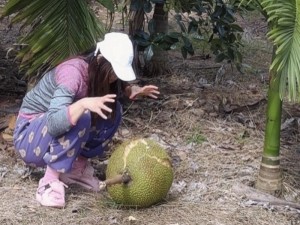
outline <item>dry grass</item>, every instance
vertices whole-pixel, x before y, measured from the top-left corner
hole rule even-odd
[[[77,187],[70,187],[67,191],[67,205],[65,209],[51,209],[39,206],[34,199],[34,195],[38,180],[42,175],[42,171],[36,171],[22,180],[21,175],[26,169],[22,163],[12,158],[8,158],[6,152],[1,152],[1,169],[7,171],[3,177],[0,187],[0,220],[1,224],[80,224],[126,224],[185,225],[202,224],[207,225],[226,224],[230,225],[241,224],[269,224],[280,225],[296,223],[298,219],[297,211],[287,207],[276,207],[265,204],[253,203],[233,191],[231,186],[241,183],[246,185],[253,186],[258,172],[263,144],[263,124],[258,127],[252,125],[263,123],[264,105],[254,110],[243,111],[244,120],[236,120],[240,113],[220,114],[214,106],[219,104],[221,99],[215,96],[219,94],[224,97],[231,95],[234,105],[244,105],[254,100],[253,96],[243,97],[249,83],[239,83],[239,88],[230,88],[226,89],[223,85],[207,87],[198,92],[193,89],[198,88],[193,81],[196,77],[189,77],[184,74],[175,74],[168,77],[166,83],[160,82],[161,78],[151,79],[152,83],[160,83],[162,95],[158,101],[146,100],[125,105],[126,113],[123,124],[114,141],[121,141],[126,138],[141,136],[154,138],[166,147],[173,160],[175,179],[166,201],[161,204],[145,209],[123,209],[112,202],[106,192],[96,194],[84,191]],[[285,170],[285,193],[297,193],[292,200],[299,196],[297,188],[299,184],[297,163],[298,153],[290,151],[290,146],[285,146],[282,151]],[[205,99],[206,103],[199,104],[197,99]]]

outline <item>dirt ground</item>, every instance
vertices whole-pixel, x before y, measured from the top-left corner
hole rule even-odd
[[[16,114],[27,86],[18,70],[18,63],[14,61],[15,52],[9,50],[15,42],[18,35],[16,28],[7,29],[7,20],[0,21],[0,129],[3,137],[0,141],[0,225],[41,224],[47,225],[62,224],[97,224],[110,225],[115,224],[168,225],[244,225],[289,225],[300,224],[299,208],[300,179],[299,170],[300,149],[298,145],[299,134],[298,123],[300,117],[299,106],[285,103],[282,121],[281,162],[284,178],[282,195],[278,198],[263,194],[253,188],[258,174],[263,147],[269,60],[271,56],[271,47],[265,40],[265,24],[258,20],[242,22],[247,31],[244,37],[245,73],[241,74],[229,66],[214,63],[212,58],[203,60],[202,51],[184,61],[177,52],[169,53],[172,74],[152,78],[138,77],[139,84],[151,83],[160,87],[161,94],[158,100],[141,99],[134,102],[126,102],[124,106],[124,120],[114,140],[116,142],[135,137],[148,137],[156,140],[167,149],[173,161],[175,179],[167,197],[164,202],[146,209],[123,209],[112,202],[106,192],[96,193],[87,192],[75,186],[68,187],[66,195],[68,205],[63,209],[42,208],[35,200],[35,192],[39,178],[43,175],[43,169],[30,170],[14,154],[13,146],[10,140],[10,118]],[[99,176],[103,173],[101,169],[106,162],[101,159],[94,159],[93,163]],[[218,75],[221,67],[224,71],[223,76]]]

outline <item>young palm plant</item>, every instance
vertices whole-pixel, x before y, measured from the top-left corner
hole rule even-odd
[[[270,68],[270,80],[268,94],[267,119],[266,124],[264,144],[263,154],[258,178],[256,188],[275,194],[281,191],[282,181],[282,177],[280,167],[280,131],[281,123],[282,103],[284,99],[295,102],[299,102],[300,98],[300,12],[300,0],[256,0],[250,2],[255,2],[261,5],[268,19],[269,29],[267,36],[274,43],[272,62]]]
[[[21,61],[21,68],[27,71],[26,75],[37,76],[37,72],[42,71],[48,68],[56,65],[63,60],[73,55],[77,54],[90,48],[104,35],[105,30],[94,14],[91,10],[86,0],[37,0],[33,1],[29,0],[9,0],[5,6],[2,13],[1,18],[6,16],[13,15],[12,23],[21,23],[24,31],[24,34],[19,41],[22,47],[17,56]]]

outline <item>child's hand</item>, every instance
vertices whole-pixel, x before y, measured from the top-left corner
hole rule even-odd
[[[139,97],[141,96],[145,96],[150,97],[156,99],[157,99],[157,95],[161,94],[160,93],[158,90],[158,87],[153,85],[147,85],[143,87],[135,86],[131,86],[131,93],[129,97],[129,99],[134,100]]]
[[[112,111],[113,110],[104,104],[108,103],[112,103],[115,102],[116,95],[114,94],[110,94],[100,97],[88,97],[83,99],[84,108],[98,114],[98,115],[104,119],[107,119],[107,117],[105,114],[105,112],[111,113]]]

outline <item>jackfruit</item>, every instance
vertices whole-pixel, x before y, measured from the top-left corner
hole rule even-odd
[[[138,139],[134,140],[129,140],[118,146],[112,154],[108,162],[106,173],[107,179],[111,180],[121,175],[125,178],[122,183],[107,186],[107,190],[112,199],[116,202],[124,206],[139,207],[147,207],[160,202],[165,198],[173,182],[173,170],[170,158],[164,148],[154,141],[149,139]]]

